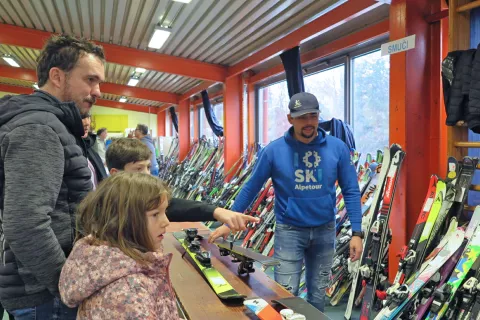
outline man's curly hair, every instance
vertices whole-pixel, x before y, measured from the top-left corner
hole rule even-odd
[[[67,35],[54,35],[48,39],[40,55],[37,59],[37,68],[38,86],[40,87],[44,86],[48,79],[50,69],[56,67],[66,72],[71,71],[76,65],[80,57],[86,54],[93,54],[105,62],[105,57],[103,47],[85,39],[80,39]]]

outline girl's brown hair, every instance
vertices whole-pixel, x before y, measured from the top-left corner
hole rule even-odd
[[[163,201],[167,201],[170,197],[170,191],[164,182],[157,178],[146,174],[120,172],[104,180],[95,191],[88,194],[78,207],[77,222],[77,239],[87,235],[92,235],[94,244],[100,245],[106,242],[110,245],[118,248],[128,256],[139,262],[143,260],[141,252],[154,251],[154,247],[148,233],[146,212],[158,208]]]

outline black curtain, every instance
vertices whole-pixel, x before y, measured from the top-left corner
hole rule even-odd
[[[174,107],[170,107],[169,109],[171,117],[172,122],[177,133],[178,133],[178,119],[176,114],[175,109]]]
[[[207,120],[214,134],[219,137],[223,137],[223,128],[219,123],[212,109],[212,107],[209,99],[208,92],[204,89],[201,93],[203,104],[204,109]]]
[[[300,50],[299,46],[297,46],[284,52],[280,55],[286,74],[286,78],[289,95],[290,99],[294,94],[306,91],[304,88],[303,73],[300,58]]]

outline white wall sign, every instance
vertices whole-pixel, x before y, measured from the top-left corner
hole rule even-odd
[[[387,43],[381,45],[381,54],[382,56],[394,54],[400,52],[406,51],[415,48],[415,41],[416,35],[412,35],[407,37]]]

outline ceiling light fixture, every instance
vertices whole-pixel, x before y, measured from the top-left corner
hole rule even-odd
[[[127,98],[123,96],[119,99],[119,102],[123,103],[127,102]]]
[[[191,0],[172,0],[176,2],[186,3],[187,4],[191,2]]]
[[[2,55],[3,60],[9,64],[10,65],[14,67],[20,67],[20,66],[12,56],[8,55],[4,55],[3,57]]]
[[[138,77],[132,76],[129,80],[127,84],[129,86],[136,86],[139,82],[140,81]]]
[[[146,72],[146,70],[147,69],[138,67],[136,68],[135,69],[135,73],[140,73],[142,74]]]
[[[154,32],[148,44],[148,47],[151,48],[156,49],[160,49],[164,44],[170,35],[171,34],[171,30],[166,28],[160,27],[156,27]]]

